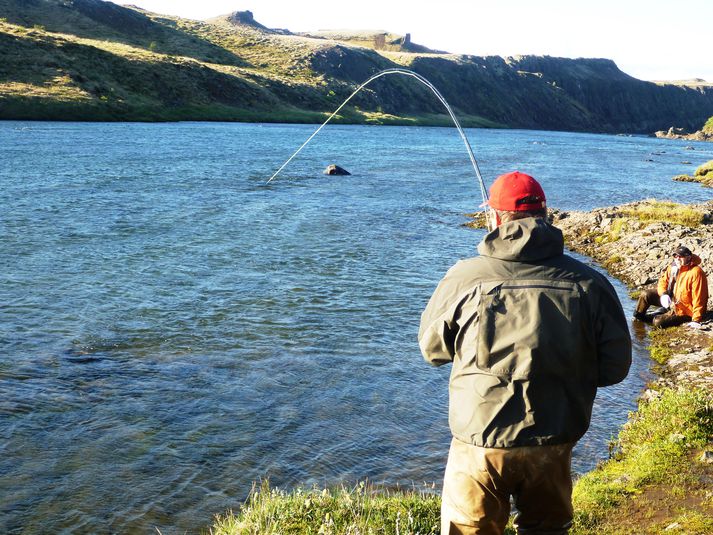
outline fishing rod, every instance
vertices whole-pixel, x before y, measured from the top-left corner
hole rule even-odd
[[[416,79],[430,89],[447,110],[464,143],[477,178],[484,205],[488,200],[488,193],[477,162],[470,144],[457,118],[449,104],[435,86],[423,76],[411,70],[400,68],[390,68],[379,72],[373,75],[359,86],[317,129],[267,181],[268,185],[302,150],[338,113],[352,98],[371,82],[383,76],[395,74],[408,76]]]

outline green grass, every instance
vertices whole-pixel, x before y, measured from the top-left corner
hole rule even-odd
[[[713,413],[707,393],[695,390],[680,389],[662,391],[659,398],[649,402],[640,402],[638,410],[620,432],[614,457],[577,481],[573,494],[576,516],[574,533],[612,533],[605,525],[617,526],[616,514],[624,502],[641,494],[648,485],[665,485],[666,491],[674,495],[686,492],[686,486],[691,483],[689,455],[697,449],[705,447],[713,436]],[[640,532],[651,532],[642,527]]]
[[[624,259],[625,258],[620,255],[615,254],[608,258],[603,262],[603,266],[605,269],[610,270],[617,264],[623,261]]]
[[[689,227],[696,227],[702,224],[704,218],[704,214],[701,210],[688,206],[668,201],[659,201],[652,199],[641,203],[632,207],[625,207],[622,211],[622,215],[645,223],[652,222],[667,222]]]
[[[703,131],[709,133],[713,133],[713,117],[710,117],[707,121],[703,127]]]
[[[703,164],[696,169],[694,175],[697,177],[704,177],[711,176],[713,179],[713,159]]]
[[[674,328],[662,329],[651,329],[648,334],[651,341],[650,345],[648,348],[652,359],[659,364],[663,365],[675,354],[671,348],[671,343],[682,331],[686,327],[672,327]]]
[[[617,241],[621,238],[622,233],[627,226],[628,222],[626,218],[615,218],[606,232],[597,235],[594,239],[597,244],[611,243]],[[615,262],[611,262],[610,265],[622,260],[620,259]]]
[[[708,187],[713,187],[713,159],[703,164],[696,169],[693,176],[685,175],[678,175],[673,178],[674,181],[690,182],[697,182]]]
[[[298,489],[288,493],[271,487],[266,482],[254,489],[239,513],[235,514],[231,512],[217,517],[210,531],[212,535],[259,534],[263,535],[278,534],[313,534],[317,535],[338,534],[436,534],[440,532],[440,498],[437,494],[414,491],[390,491],[374,487],[363,482],[352,488],[343,487],[327,490],[310,490]]]

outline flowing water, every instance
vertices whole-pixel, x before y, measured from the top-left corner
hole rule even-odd
[[[0,122],[0,533],[149,533],[157,526],[164,533],[194,533],[210,524],[212,515],[240,505],[254,481],[267,477],[277,486],[350,484],[365,478],[389,486],[439,486],[448,446],[447,389],[449,367],[434,369],[422,362],[416,340],[420,313],[440,277],[457,259],[472,256],[483,233],[461,226],[482,201],[466,152],[454,128],[328,126],[270,185],[265,180],[313,132],[314,126],[241,124],[95,124]],[[487,182],[515,167],[540,179],[554,208],[585,209],[651,197],[693,202],[710,199],[710,189],[670,179],[713,157],[713,144],[600,135],[529,131],[468,130],[468,134]],[[625,383],[599,391],[592,427],[575,451],[574,469],[585,472],[607,455],[607,442],[617,431],[649,376],[645,344],[637,339],[634,366]],[[328,178],[320,173],[329,162],[348,168],[353,176]],[[624,286],[616,284],[628,315],[633,308]]]

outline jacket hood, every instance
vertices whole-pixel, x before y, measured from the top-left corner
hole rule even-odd
[[[502,224],[497,228],[486,235],[478,246],[478,251],[481,255],[509,261],[536,261],[562,255],[564,250],[564,242],[562,232],[557,228],[548,223],[542,218],[525,218]]]

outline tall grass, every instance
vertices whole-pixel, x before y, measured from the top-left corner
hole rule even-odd
[[[692,207],[668,201],[659,201],[651,199],[636,205],[622,209],[622,215],[644,222],[667,222],[690,227],[696,227],[702,224],[704,216],[702,211]]]
[[[432,493],[416,491],[391,491],[380,489],[362,482],[352,488],[344,487],[328,490],[310,490],[298,489],[289,493],[270,487],[266,481],[254,487],[249,498],[238,514],[229,513],[217,517],[210,531],[211,535],[275,534],[317,534],[321,535],[338,534],[364,535],[369,534],[436,534],[440,532],[440,497]]]

